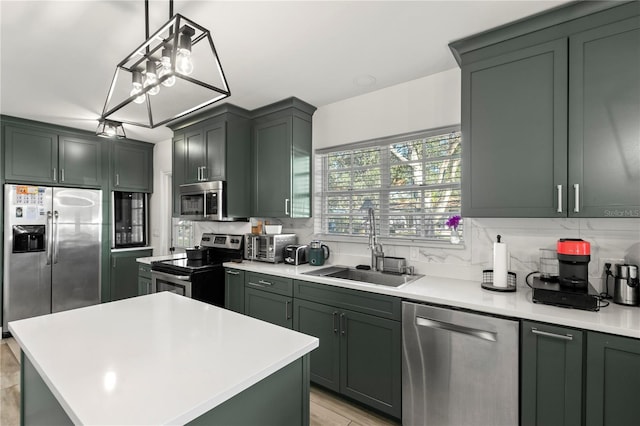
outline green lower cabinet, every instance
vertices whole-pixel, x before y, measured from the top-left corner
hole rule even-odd
[[[324,386],[395,417],[401,418],[401,322],[303,300],[295,299],[294,304],[295,330],[320,338],[320,346],[311,353],[311,381]]]
[[[640,340],[588,331],[587,340],[586,409],[586,426],[603,425],[607,426],[622,425],[636,425],[640,423],[640,415],[637,407],[640,402]]]
[[[351,311],[341,311],[340,316],[340,331],[341,335],[340,350],[341,369],[340,382],[341,393],[396,417],[401,418],[401,357],[402,335],[400,322]]]
[[[244,294],[245,290],[244,287],[245,273],[246,272],[232,269],[225,269],[225,308],[236,312],[244,314],[245,310],[244,301],[245,299]]]
[[[293,329],[293,309],[291,297],[247,287],[244,294],[245,300],[245,314],[252,317],[284,327]]]
[[[112,301],[119,300],[139,295],[139,266],[135,259],[142,257],[148,257],[152,256],[152,250],[147,249],[143,250],[111,252],[110,291]]]
[[[143,295],[150,294],[152,289],[151,266],[148,264],[138,263],[138,295]]]
[[[582,424],[582,397],[583,331],[527,321],[523,321],[521,329],[521,426],[537,425],[542,426],[551,425],[578,426]]]
[[[340,392],[340,357],[339,310],[334,307],[304,300],[294,299],[294,329],[308,335],[312,335],[320,340],[320,345],[310,355],[310,376],[312,381],[336,392]]]

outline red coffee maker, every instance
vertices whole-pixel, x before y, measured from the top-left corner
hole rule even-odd
[[[559,282],[560,286],[577,290],[583,289],[586,292],[588,288],[588,264],[590,260],[590,243],[580,239],[563,238],[557,241],[557,255],[559,263]]]

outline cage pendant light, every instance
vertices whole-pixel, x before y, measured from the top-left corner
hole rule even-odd
[[[150,128],[154,128],[201,109],[230,96],[229,87],[209,30],[179,14],[173,15],[173,0],[169,1],[171,18],[149,37],[149,19],[148,0],[145,1],[146,40],[117,65],[104,106],[100,120],[108,120]]]

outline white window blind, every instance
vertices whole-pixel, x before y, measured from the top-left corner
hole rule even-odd
[[[323,234],[329,236],[365,236],[368,232],[367,208],[374,207],[379,234],[383,238],[416,240],[449,241],[450,231],[446,225],[447,219],[454,215],[460,215],[461,204],[460,187],[461,141],[459,127],[449,127],[322,150],[316,152],[317,169],[320,173],[321,183],[320,224]],[[461,221],[458,229],[463,236],[463,225]]]

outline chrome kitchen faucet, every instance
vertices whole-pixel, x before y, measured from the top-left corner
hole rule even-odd
[[[384,257],[383,247],[378,241],[378,237],[376,234],[374,210],[372,207],[368,207],[369,229],[369,247],[371,251],[371,268],[374,272],[379,270],[379,263],[380,259]]]

